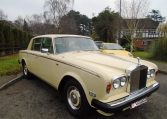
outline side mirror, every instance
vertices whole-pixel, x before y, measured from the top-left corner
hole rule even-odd
[[[50,51],[46,48],[42,48],[41,52],[44,53],[48,53]]]

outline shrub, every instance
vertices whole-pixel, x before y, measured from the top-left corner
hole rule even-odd
[[[163,60],[167,60],[167,37],[163,37],[165,38],[162,38],[152,43],[150,49],[150,53],[152,58]]]
[[[128,51],[130,51],[130,44],[128,43],[123,47]]]

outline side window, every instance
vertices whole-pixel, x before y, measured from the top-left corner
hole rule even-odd
[[[48,49],[49,54],[50,53],[53,53],[53,48],[52,39],[50,38],[44,38],[42,42],[42,48],[47,49]]]
[[[37,51],[41,51],[41,48],[42,38],[37,38],[33,40],[33,42],[31,50]]]

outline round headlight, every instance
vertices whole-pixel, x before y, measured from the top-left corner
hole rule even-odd
[[[151,70],[150,71],[150,76],[153,77],[155,76],[155,70],[153,69]]]
[[[119,88],[121,83],[119,79],[117,79],[113,81],[113,86],[115,89]]]
[[[156,72],[155,73],[155,69],[149,69],[147,74],[147,78],[149,78],[154,77]]]
[[[121,83],[120,84],[122,87],[125,86],[127,80],[126,77],[121,77],[120,80]]]
[[[150,78],[151,77],[151,73],[149,69],[147,73],[147,78]]]

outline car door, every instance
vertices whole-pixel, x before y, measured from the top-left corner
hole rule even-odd
[[[56,79],[55,80],[56,76],[56,61],[53,60],[54,54],[53,45],[52,38],[46,37],[42,39],[41,52],[40,58],[38,58],[37,67],[38,65],[38,73],[40,77],[46,81],[51,84],[54,84]]]
[[[34,40],[33,38],[31,49],[28,54],[27,60],[28,66],[29,71],[34,74],[38,76],[38,67],[37,63],[39,58],[40,53],[41,53],[42,39],[43,38],[35,38]]]

